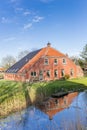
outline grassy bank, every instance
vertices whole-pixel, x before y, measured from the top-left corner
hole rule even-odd
[[[16,111],[20,111],[21,109],[25,108],[34,103],[44,101],[42,100],[48,97],[53,93],[55,93],[61,91],[82,91],[86,89],[87,89],[87,78],[83,78],[79,79],[65,80],[57,81],[59,80],[47,82],[36,83],[30,84],[31,83],[26,83],[11,81],[7,81],[1,80],[0,83],[0,117],[5,116]]]

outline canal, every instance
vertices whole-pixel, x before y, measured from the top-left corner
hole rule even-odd
[[[71,93],[60,98],[52,98],[52,97],[46,100],[42,103],[35,106],[31,106],[28,108],[20,112],[15,113],[11,115],[4,119],[1,119],[0,122],[0,130],[87,130],[87,92],[82,92],[78,94],[76,91],[75,93]]]

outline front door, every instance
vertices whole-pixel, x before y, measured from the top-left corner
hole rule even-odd
[[[44,71],[40,70],[39,75],[39,80],[43,80],[43,72]]]

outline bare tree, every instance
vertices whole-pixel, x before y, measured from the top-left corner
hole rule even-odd
[[[84,60],[87,64],[87,43],[83,48],[83,49],[80,55]]]
[[[14,56],[8,55],[7,56],[2,58],[1,62],[1,66],[6,69],[7,69],[13,65],[16,61],[16,58],[12,57]]]
[[[22,59],[22,58],[28,54],[30,52],[27,50],[26,50],[19,52],[19,53],[17,57],[18,60]]]

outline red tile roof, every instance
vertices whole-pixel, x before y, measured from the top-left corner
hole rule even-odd
[[[16,73],[25,67],[27,63],[29,66],[30,66],[34,64],[38,59],[39,61],[39,58],[46,56],[55,56],[60,57],[64,57],[66,56],[62,53],[51,47],[49,46],[51,45],[47,44],[47,47],[40,49],[30,53],[23,58],[19,61],[16,63],[5,72],[10,73]]]
[[[43,51],[46,56],[56,56],[61,57],[66,56],[64,54],[57,50],[51,47],[46,47],[42,49],[45,51]]]

